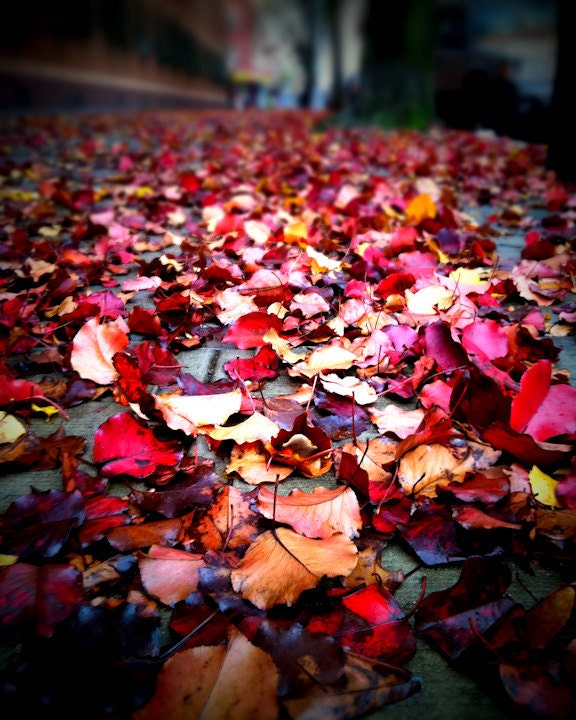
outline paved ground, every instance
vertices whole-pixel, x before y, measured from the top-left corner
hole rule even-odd
[[[509,717],[489,699],[481,687],[466,676],[455,672],[427,642],[419,640],[417,652],[409,665],[414,674],[422,679],[422,692],[398,704],[387,707],[370,717],[394,720],[410,720],[416,717],[425,717],[429,720],[450,720],[463,717],[467,720],[500,720]],[[383,553],[383,566],[389,569],[402,568],[406,574],[411,572],[395,596],[406,611],[412,606],[420,591],[422,578],[426,575],[428,592],[453,585],[459,574],[459,568],[421,568],[399,544],[391,543]],[[183,353],[179,358],[189,372],[202,381],[209,381],[225,375],[222,369],[225,362],[239,356],[248,356],[252,353],[212,342],[189,353]],[[70,409],[65,432],[85,437],[88,443],[87,456],[91,455],[91,443],[96,430],[106,418],[119,410],[109,394],[99,399]],[[39,471],[32,474],[21,472],[6,473],[0,483],[0,512],[4,512],[10,503],[28,490],[31,484],[38,490],[60,487],[61,477],[59,471]],[[536,566],[534,576],[518,571],[510,591],[515,599],[530,604],[533,596],[541,597],[558,585],[559,579],[553,572]],[[512,266],[517,260],[524,245],[524,232],[502,228],[503,234],[496,240],[502,264]],[[559,366],[569,370],[571,378],[576,378],[576,342],[573,335],[553,340],[562,350]],[[31,423],[31,430],[38,435],[52,434],[62,422],[58,415],[47,420],[34,418]],[[292,386],[288,377],[267,384],[266,394],[273,395],[291,391]],[[316,483],[297,478],[286,481],[284,491],[296,486],[306,488]],[[479,214],[482,209],[474,208],[469,212]],[[120,494],[124,488],[116,488]],[[326,485],[326,477],[321,482]]]

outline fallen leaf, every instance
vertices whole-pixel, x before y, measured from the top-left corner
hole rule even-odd
[[[298,533],[311,538],[328,538],[337,533],[342,533],[351,538],[358,537],[362,524],[359,505],[355,493],[349,488],[341,487],[331,490],[317,485],[310,494],[296,488],[288,496],[279,496],[264,487],[259,488],[257,500],[257,508],[265,517],[273,519],[277,522],[288,524]]]
[[[239,412],[242,402],[242,393],[240,388],[229,392],[203,396],[199,395],[174,395],[162,396],[151,394],[157,409],[161,412],[168,427],[175,430],[181,430],[188,435],[195,436],[201,427],[209,425],[223,425],[231,415]]]
[[[158,545],[151,545],[147,553],[139,552],[138,563],[143,585],[148,593],[170,607],[183,600],[191,593],[197,590],[199,579],[199,571],[204,565],[203,555],[192,553],[177,549],[165,547]]]
[[[71,367],[83,378],[91,380],[102,385],[109,385],[117,378],[118,374],[113,364],[112,360],[116,352],[121,352],[129,344],[128,327],[123,319],[119,317],[115,320],[101,325],[100,318],[96,316],[87,321],[77,333],[73,339],[70,360]]]
[[[280,604],[293,605],[304,591],[316,587],[324,576],[331,577],[346,576],[352,572],[357,562],[357,549],[354,542],[341,533],[336,533],[328,538],[318,539],[306,538],[287,528],[278,528],[274,531],[267,531],[260,535],[247,551],[238,568],[232,570],[231,577],[233,589],[259,608],[265,610]]]
[[[156,720],[160,717],[169,720],[223,720],[232,717],[236,720],[272,720],[278,717],[277,689],[279,680],[278,672],[271,658],[267,653],[251,644],[239,631],[231,627],[225,646],[202,646],[179,652],[167,660],[159,675],[154,696],[145,706],[133,713],[134,720]]]
[[[129,413],[120,413],[111,417],[100,426],[95,433],[93,453],[95,462],[101,465],[101,472],[108,477],[125,474],[140,478],[149,476],[161,465],[173,466],[181,460],[184,453],[176,441],[160,441],[151,429]]]

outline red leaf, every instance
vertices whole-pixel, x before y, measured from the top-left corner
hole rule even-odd
[[[58,405],[53,401],[46,397],[40,385],[32,381],[20,379],[13,379],[3,378],[0,384],[0,407],[8,407],[19,402],[30,402],[43,401],[59,409]],[[61,411],[65,418],[67,415]]]
[[[465,349],[469,354],[473,354],[489,360],[505,357],[508,353],[509,349],[508,344],[508,337],[504,327],[495,320],[489,319],[485,321],[476,321],[464,327],[462,334],[462,343]]]
[[[270,345],[263,345],[256,355],[252,358],[246,359],[237,358],[236,360],[229,361],[224,364],[224,370],[229,374],[232,379],[239,379],[244,381],[251,380],[258,381],[276,377],[278,366],[278,357]]]
[[[485,633],[498,620],[514,606],[512,599],[504,594],[511,581],[510,571],[505,565],[487,560],[481,557],[472,557],[464,563],[458,582],[450,588],[432,593],[423,599],[416,612],[415,630],[431,639],[447,657],[453,660],[460,656],[470,645],[478,641],[478,633]]]
[[[524,432],[540,442],[557,436],[568,435],[571,440],[576,430],[576,388],[567,384],[557,384],[550,387],[546,396],[539,407],[526,426]]]
[[[465,349],[453,337],[449,326],[445,321],[439,320],[426,326],[424,333],[425,349],[426,355],[433,358],[441,370],[446,371],[453,370],[459,367],[467,365],[469,361]]]
[[[282,326],[282,322],[277,316],[262,312],[251,312],[241,317],[232,324],[223,338],[223,342],[228,342],[233,344],[240,349],[246,349],[260,347],[266,344],[262,338],[269,330],[273,329],[280,333]]]
[[[13,502],[0,522],[0,527],[4,552],[18,554],[21,558],[42,557],[47,558],[56,556],[68,540],[73,529],[81,525],[85,516],[85,502],[78,491],[70,492],[51,490],[41,492],[34,490],[29,494],[21,496]]]
[[[412,657],[416,649],[416,645],[413,631],[402,610],[390,592],[375,582],[344,598],[342,602],[346,608],[364,621],[350,620],[344,623],[340,635],[344,645],[349,647],[354,652],[367,657],[376,658],[392,663],[403,663]]]
[[[32,625],[37,633],[45,637],[51,637],[56,625],[66,619],[83,600],[82,574],[72,565],[44,565],[39,567],[23,563],[13,565],[0,569],[0,629],[4,632],[25,632],[27,625]]]
[[[547,466],[558,463],[565,455],[566,450],[564,445],[557,450],[551,442],[547,448],[537,444],[533,438],[528,435],[515,432],[505,423],[496,421],[487,427],[482,433],[482,438],[495,447],[506,451],[516,458],[530,465]]]
[[[101,425],[95,433],[93,454],[95,462],[102,465],[101,472],[108,477],[125,474],[140,478],[149,477],[159,465],[175,466],[183,457],[183,451],[175,441],[160,441],[151,429],[128,413],[120,413],[110,418]]]
[[[543,401],[547,394],[550,386],[552,363],[545,359],[537,362],[524,373],[520,382],[520,390],[518,394],[513,400],[511,405],[510,426],[515,431],[520,433],[524,432],[527,424]]]

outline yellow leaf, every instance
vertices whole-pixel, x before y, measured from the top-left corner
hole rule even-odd
[[[140,198],[148,196],[153,195],[153,191],[151,188],[146,186],[142,186],[142,187],[137,188],[135,194],[137,198]]]
[[[58,237],[61,233],[62,229],[60,225],[53,226],[44,226],[39,229],[38,233],[44,237],[53,238]]]
[[[59,412],[58,408],[49,405],[47,406],[40,406],[32,402],[31,408],[36,412],[44,413],[48,418],[55,414]]]
[[[437,209],[434,202],[428,193],[423,193],[413,198],[408,204],[405,211],[407,221],[411,224],[417,225],[426,219],[433,219],[437,214]]]
[[[334,260],[308,246],[306,249],[306,253],[312,261],[311,269],[314,274],[319,274],[333,271],[339,271],[343,264],[339,261]]]
[[[0,444],[5,443],[11,443],[16,441],[20,437],[26,433],[25,426],[15,417],[9,414],[4,411],[0,411]]]
[[[450,279],[459,284],[478,286],[478,292],[486,288],[489,284],[488,277],[490,272],[491,272],[489,268],[482,267],[476,268],[468,268],[458,267],[449,274]]]
[[[280,429],[279,425],[258,412],[255,412],[245,420],[231,427],[224,427],[218,424],[206,433],[214,439],[222,441],[227,440],[232,440],[241,444],[259,441],[266,442],[279,433]]]
[[[0,554],[0,567],[5,567],[16,563],[19,559],[17,555]]]
[[[284,227],[284,239],[288,242],[298,243],[302,241],[306,241],[308,238],[308,231],[305,223],[301,221],[296,221],[289,224]]]
[[[494,271],[486,267],[480,267],[476,268],[458,268],[452,271],[445,282],[446,286],[463,296],[473,292],[481,294],[489,291],[492,285],[491,274]]]
[[[556,489],[558,482],[553,478],[540,470],[537,466],[533,466],[529,474],[529,479],[533,493],[536,499],[543,504],[552,507],[560,507],[557,501],[556,494]]]
[[[6,198],[10,200],[15,201],[31,202],[39,198],[38,192],[21,190],[16,188],[7,188],[0,191],[0,200]]]

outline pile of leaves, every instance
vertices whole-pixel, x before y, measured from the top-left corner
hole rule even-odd
[[[502,138],[446,130],[382,132],[373,128],[316,128],[314,113],[206,112],[6,120],[1,134],[0,337],[0,463],[2,474],[27,486],[0,518],[0,636],[7,651],[1,681],[6,718],[29,711],[40,717],[131,718],[352,718],[419,693],[420,681],[407,669],[423,637],[454,666],[482,678],[500,703],[529,717],[568,718],[576,713],[576,643],[574,628],[576,505],[576,390],[560,363],[556,339],[573,333],[576,197],[544,170],[545,149]],[[380,553],[391,542],[399,542],[424,568],[458,567],[461,577],[448,589],[422,593],[411,608],[395,600],[407,570],[383,568]],[[526,608],[508,593],[515,567],[530,571],[536,562],[559,574],[557,588]],[[105,400],[110,411],[91,439],[74,433],[73,412]],[[194,353],[232,349],[219,377],[194,375]],[[508,234],[523,235],[524,248],[515,262],[499,257],[499,243]],[[56,472],[59,485],[40,491],[33,478]]]

